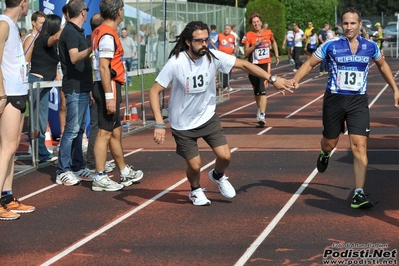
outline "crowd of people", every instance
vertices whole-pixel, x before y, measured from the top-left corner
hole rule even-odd
[[[231,153],[220,120],[215,111],[216,107],[215,73],[219,72],[229,76],[234,67],[248,72],[258,109],[256,118],[259,125],[264,125],[267,101],[266,90],[269,84],[283,94],[299,87],[300,81],[318,64],[323,65],[323,73],[329,74],[323,104],[323,134],[320,153],[317,160],[317,168],[320,173],[326,172],[332,151],[337,145],[340,133],[344,132],[344,122],[347,126],[353,155],[355,187],[351,204],[351,208],[371,208],[374,204],[363,191],[367,166],[367,140],[370,129],[367,89],[367,78],[370,60],[374,61],[382,75],[393,91],[395,107],[399,109],[399,91],[389,66],[383,57],[377,44],[360,36],[361,22],[359,11],[349,7],[342,14],[342,37],[335,38],[326,22],[318,34],[310,21],[304,33],[295,21],[284,45],[291,48],[295,65],[295,76],[291,79],[285,79],[271,74],[271,56],[275,55],[277,65],[279,61],[278,47],[274,35],[259,13],[251,14],[249,22],[252,27],[241,40],[234,33],[235,26],[226,24],[222,33],[217,33],[215,26],[199,21],[193,21],[187,24],[181,33],[174,32],[174,45],[166,61],[149,92],[151,107],[155,120],[153,140],[161,146],[166,139],[166,126],[160,109],[159,96],[171,84],[169,102],[169,122],[176,145],[176,151],[187,163],[186,173],[190,186],[189,198],[195,206],[211,205],[200,183],[201,158],[196,141],[202,137],[212,149],[216,157],[215,167],[208,174],[209,179],[217,185],[222,195],[230,199],[236,196],[236,192],[225,173],[230,163]],[[86,39],[82,27],[87,18],[89,9],[83,0],[71,0],[64,7],[65,25],[61,25],[61,17],[37,12],[32,17],[33,32],[22,40],[15,22],[27,13],[29,0],[8,0],[4,14],[0,16],[0,149],[0,185],[1,193],[0,220],[14,220],[19,218],[21,213],[33,212],[35,207],[18,202],[12,190],[14,167],[14,156],[19,144],[28,96],[28,82],[62,80],[61,90],[64,96],[65,124],[62,129],[55,182],[60,185],[73,186],[83,181],[92,182],[92,191],[117,191],[142,179],[144,173],[126,164],[123,154],[120,117],[121,87],[126,82],[125,75],[128,63],[126,59],[134,57],[141,50],[128,39],[125,27],[119,35],[117,30],[123,18],[123,0],[100,0],[100,13],[90,18],[92,34]],[[42,133],[48,117],[48,89],[44,88],[40,92],[39,105],[39,156],[41,163],[55,158],[46,152]],[[85,130],[88,105],[91,113],[91,134],[87,160],[83,157],[82,142]],[[120,170],[119,183],[113,180],[106,174],[116,166]],[[244,46],[245,59],[236,58],[237,46],[240,41]],[[304,44],[308,59],[303,64],[298,58]],[[106,160],[109,148],[116,164],[111,166]],[[166,33],[164,26],[157,34]]]

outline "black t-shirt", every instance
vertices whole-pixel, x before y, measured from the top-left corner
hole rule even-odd
[[[59,52],[61,64],[63,75],[62,88],[65,93],[71,93],[74,91],[77,93],[84,92],[88,92],[92,90],[93,83],[92,74],[92,68],[90,60],[90,56],[84,59],[75,64],[72,64],[69,54],[70,50],[75,48],[80,52],[88,48],[86,40],[84,36],[84,30],[75,24],[68,21],[61,34],[59,42]]]
[[[56,48],[56,45],[49,47],[47,46],[48,40],[51,37],[48,35],[43,35],[38,37],[35,41],[34,47],[32,52],[31,63],[31,68],[30,72],[32,73],[39,74],[43,76],[44,81],[53,81],[56,77],[57,70],[57,66],[59,59]]]
[[[327,40],[327,34],[325,30],[323,29],[322,28],[319,32],[319,36],[320,34],[322,36],[322,40],[325,41]]]

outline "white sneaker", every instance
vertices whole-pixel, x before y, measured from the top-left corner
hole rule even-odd
[[[108,167],[113,169],[117,166],[116,165],[114,162],[106,161],[106,169]]]
[[[80,180],[74,175],[72,171],[68,171],[66,172],[62,172],[64,173],[57,174],[56,179],[56,183],[60,185],[71,186],[75,185],[80,183]]]
[[[94,180],[95,176],[89,169],[85,168],[78,171],[74,171],[73,173],[77,179],[79,179],[81,181],[87,181],[92,182]]]
[[[216,183],[218,186],[220,191],[223,196],[230,199],[235,197],[236,196],[236,192],[234,188],[231,184],[227,179],[229,178],[224,175],[223,176],[223,177],[218,180],[214,178],[213,177],[213,173],[214,169],[212,169],[208,174],[208,176],[212,182]]]
[[[258,124],[262,126],[266,124],[265,115],[263,115],[259,112],[257,115],[257,120]]]
[[[204,193],[205,189],[201,188],[199,188],[197,189],[189,192],[189,199],[192,201],[193,205],[200,206],[209,206],[211,203],[211,201],[207,199],[207,198]]]
[[[112,180],[107,176],[109,175],[100,175],[102,176],[97,176],[97,180],[94,180],[92,184],[92,190],[95,191],[116,191],[120,190],[124,187],[122,184],[118,184],[118,183]]]
[[[293,69],[293,72],[297,72],[297,69]]]
[[[143,178],[143,172],[140,170],[135,171],[133,170],[133,166],[127,166],[129,169],[129,173],[126,175],[120,175],[121,184],[122,184],[125,186],[129,186],[133,184],[135,182],[137,182]]]

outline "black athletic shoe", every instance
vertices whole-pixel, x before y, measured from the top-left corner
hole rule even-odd
[[[327,169],[329,161],[330,155],[326,156],[324,156],[322,151],[321,151],[317,160],[317,168],[320,173],[323,173]]]
[[[351,207],[356,209],[360,208],[362,209],[371,208],[374,206],[374,202],[369,199],[364,193],[360,192],[361,193],[356,193],[352,198],[352,200]]]

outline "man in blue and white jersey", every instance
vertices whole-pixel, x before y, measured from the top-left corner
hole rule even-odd
[[[367,140],[370,130],[370,124],[367,89],[367,78],[371,59],[375,63],[385,80],[393,90],[395,107],[399,109],[399,91],[389,66],[381,54],[378,46],[373,42],[359,36],[359,31],[362,25],[359,12],[353,8],[348,8],[343,11],[342,20],[343,36],[329,41],[320,46],[309,60],[304,63],[293,78],[295,88],[299,88],[299,82],[320,62],[326,58],[330,70],[323,105],[323,137],[321,141],[321,150],[317,162],[317,169],[322,174],[327,168],[331,152],[337,145],[340,133],[344,131],[344,124],[346,120],[354,161],[355,188],[351,208],[371,208],[374,204],[365,194],[363,190],[365,181],[368,162],[367,153]]]

